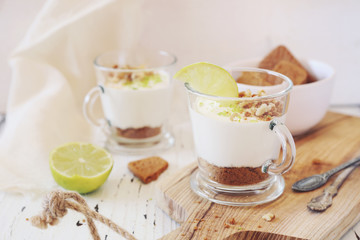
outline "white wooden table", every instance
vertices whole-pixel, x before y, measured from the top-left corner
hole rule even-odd
[[[107,182],[100,189],[95,192],[85,196],[89,206],[93,208],[97,207],[99,212],[103,215],[111,219],[119,225],[135,235],[136,239],[157,239],[180,226],[157,207],[155,197],[156,181],[146,185],[143,184],[128,171],[127,164],[130,160],[138,159],[143,156],[120,156],[114,155],[115,162],[114,168]],[[36,240],[49,239],[91,239],[90,233],[83,216],[76,212],[70,210],[66,216],[61,219],[58,225],[49,227],[47,230],[41,230],[31,226],[29,218],[39,213],[42,208],[41,204],[44,196],[32,198],[0,191],[0,239],[9,240],[15,240],[32,239]],[[184,121],[183,123],[179,123],[172,128],[176,138],[175,146],[170,150],[159,155],[169,161],[169,169],[162,174],[160,178],[165,177],[174,173],[184,166],[195,160],[191,135],[191,127],[189,121]],[[101,239],[113,240],[114,239],[124,239],[108,228],[100,223],[96,223]],[[333,107],[331,110],[347,114],[355,115],[360,117],[360,106],[351,106],[349,107]],[[357,240],[355,232],[360,236],[360,223],[349,230],[349,232],[341,240]]]

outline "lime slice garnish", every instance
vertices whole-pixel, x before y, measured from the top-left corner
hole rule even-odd
[[[228,71],[218,66],[209,63],[202,62],[198,63],[192,64],[183,68],[176,73],[174,77],[176,79],[189,83],[192,88],[197,91],[205,94],[226,97],[238,97],[238,88],[236,82],[233,78]]]
[[[108,177],[113,167],[113,160],[111,155],[106,150],[88,143],[71,142],[60,146],[54,149],[50,154],[50,169],[55,180],[59,185],[68,190],[72,190],[81,193],[86,193],[94,191],[102,185]]]

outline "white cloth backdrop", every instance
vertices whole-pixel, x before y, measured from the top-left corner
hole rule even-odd
[[[48,163],[49,153],[54,147],[69,141],[79,141],[94,142],[99,141],[99,135],[84,119],[81,109],[83,99],[88,90],[96,84],[92,62],[98,54],[109,50],[130,48],[137,43],[142,24],[141,13],[142,0],[105,0],[101,1],[93,0],[50,0],[45,5],[31,26],[24,39],[12,55],[10,61],[12,72],[12,80],[8,103],[6,126],[0,140],[0,189],[22,193],[31,192],[47,191],[56,186],[51,176]]]

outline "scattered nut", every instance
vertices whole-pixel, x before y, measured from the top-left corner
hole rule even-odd
[[[229,221],[229,224],[234,225],[236,224],[236,222],[234,218],[230,219],[229,219],[228,223]]]
[[[275,217],[276,216],[272,213],[268,213],[264,215],[263,214],[262,219],[264,219],[264,220],[269,222],[272,221]]]

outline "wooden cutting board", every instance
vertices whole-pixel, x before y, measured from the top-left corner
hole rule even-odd
[[[312,198],[322,193],[324,187],[311,192],[297,193],[291,190],[292,184],[301,178],[326,171],[360,154],[360,118],[328,112],[323,120],[309,133],[295,139],[297,151],[296,161],[292,169],[284,175],[286,185],[284,193],[275,201],[264,205],[249,207],[235,207],[218,205],[202,198],[191,191],[189,183],[190,176],[196,169],[196,163],[186,167],[170,178],[159,183],[157,199],[158,206],[164,210],[169,216],[181,224],[180,228],[163,237],[163,239],[199,239],[203,240],[218,239],[291,240],[300,239],[332,240],[338,239],[360,220],[360,168],[354,170],[350,176],[340,189],[338,196],[334,197],[333,205],[323,213],[310,212],[305,205]],[[272,221],[266,222],[261,217],[268,213],[272,213],[276,216]]]

